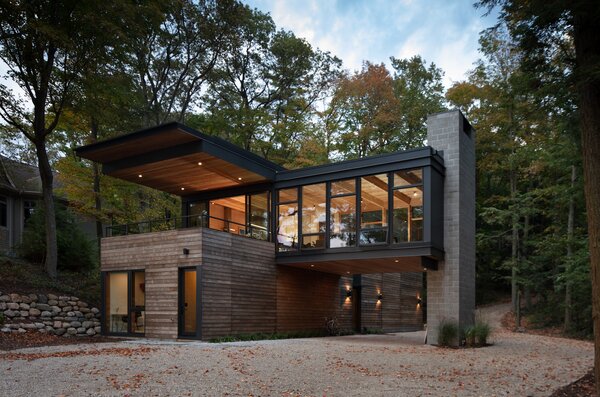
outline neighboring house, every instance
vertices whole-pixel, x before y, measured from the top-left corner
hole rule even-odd
[[[22,240],[22,234],[26,221],[30,217],[42,196],[41,191],[41,181],[37,167],[16,161],[0,155],[0,253],[12,253],[14,249]]]
[[[0,155],[0,253],[13,255],[17,246],[22,242],[22,236],[27,221],[32,214],[35,208],[41,205],[42,195],[42,184],[38,168]],[[96,240],[94,221],[77,214],[77,220],[84,233],[92,240]],[[55,189],[61,185],[55,175],[53,183]],[[58,196],[57,199],[66,205],[68,201]]]
[[[373,327],[387,332],[422,329],[422,287],[426,275],[428,343],[437,343],[437,326],[446,319],[465,325],[473,322],[475,295],[475,133],[459,110],[428,117],[428,147],[290,171],[229,143],[174,122],[78,148],[77,155],[102,164],[104,174],[178,195],[182,198],[183,219],[171,219],[109,227],[101,245],[101,265],[103,289],[103,333],[114,335],[143,335],[147,337],[208,339],[219,336],[262,332],[322,330],[326,317],[337,317],[341,328],[360,330]]]

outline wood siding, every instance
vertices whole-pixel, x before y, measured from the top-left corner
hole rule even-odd
[[[102,239],[101,271],[144,270],[146,287],[146,337],[174,339],[178,337],[178,269],[184,267],[198,267],[201,273],[201,337],[205,340],[220,336],[279,331],[322,330],[326,317],[337,316],[340,328],[347,330],[352,328],[352,300],[346,297],[346,290],[352,286],[352,278],[333,274],[275,265],[275,244],[208,229],[195,228],[106,238]],[[422,314],[415,301],[422,288],[422,273],[382,273],[362,276],[362,327],[382,329],[388,332],[422,329]],[[380,290],[383,295],[382,301],[377,303],[377,294]],[[190,251],[188,255],[183,254],[184,247]]]

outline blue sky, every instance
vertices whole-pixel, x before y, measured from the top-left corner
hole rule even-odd
[[[473,68],[473,64],[478,58],[478,33],[496,22],[496,13],[483,18],[484,10],[473,8],[473,0],[244,0],[249,6],[270,13],[277,26],[291,31],[322,50],[329,51],[343,60],[345,69],[359,70],[364,59],[377,63],[384,62],[389,65],[389,57],[406,58],[419,54],[428,62],[433,62],[445,71],[444,84],[448,87],[454,82],[463,80],[467,71]]]

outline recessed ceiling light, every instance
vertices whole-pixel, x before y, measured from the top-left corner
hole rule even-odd
[[[241,181],[243,179],[240,177],[238,177],[238,180]]]
[[[142,174],[139,174],[138,177],[141,178],[142,178]]]
[[[314,264],[311,264],[310,267],[314,267]]]
[[[397,259],[393,262],[398,263],[400,261]]]
[[[423,271],[427,271],[427,268],[423,268]]]
[[[345,273],[350,274],[350,272],[348,271]]]
[[[184,190],[186,189],[183,187],[181,187],[182,192]]]
[[[202,164],[202,162],[198,162],[198,165],[201,166]]]
[[[415,197],[419,196],[417,195],[419,194],[415,191],[413,195]]]

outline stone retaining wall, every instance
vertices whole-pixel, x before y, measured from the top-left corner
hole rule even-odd
[[[9,294],[0,292],[0,312],[4,317],[4,324],[0,326],[0,332],[9,333],[23,333],[29,331],[34,331],[68,337],[73,336],[93,336],[101,333],[100,310],[73,296],[59,296],[51,294],[33,294],[25,295],[13,293]]]

